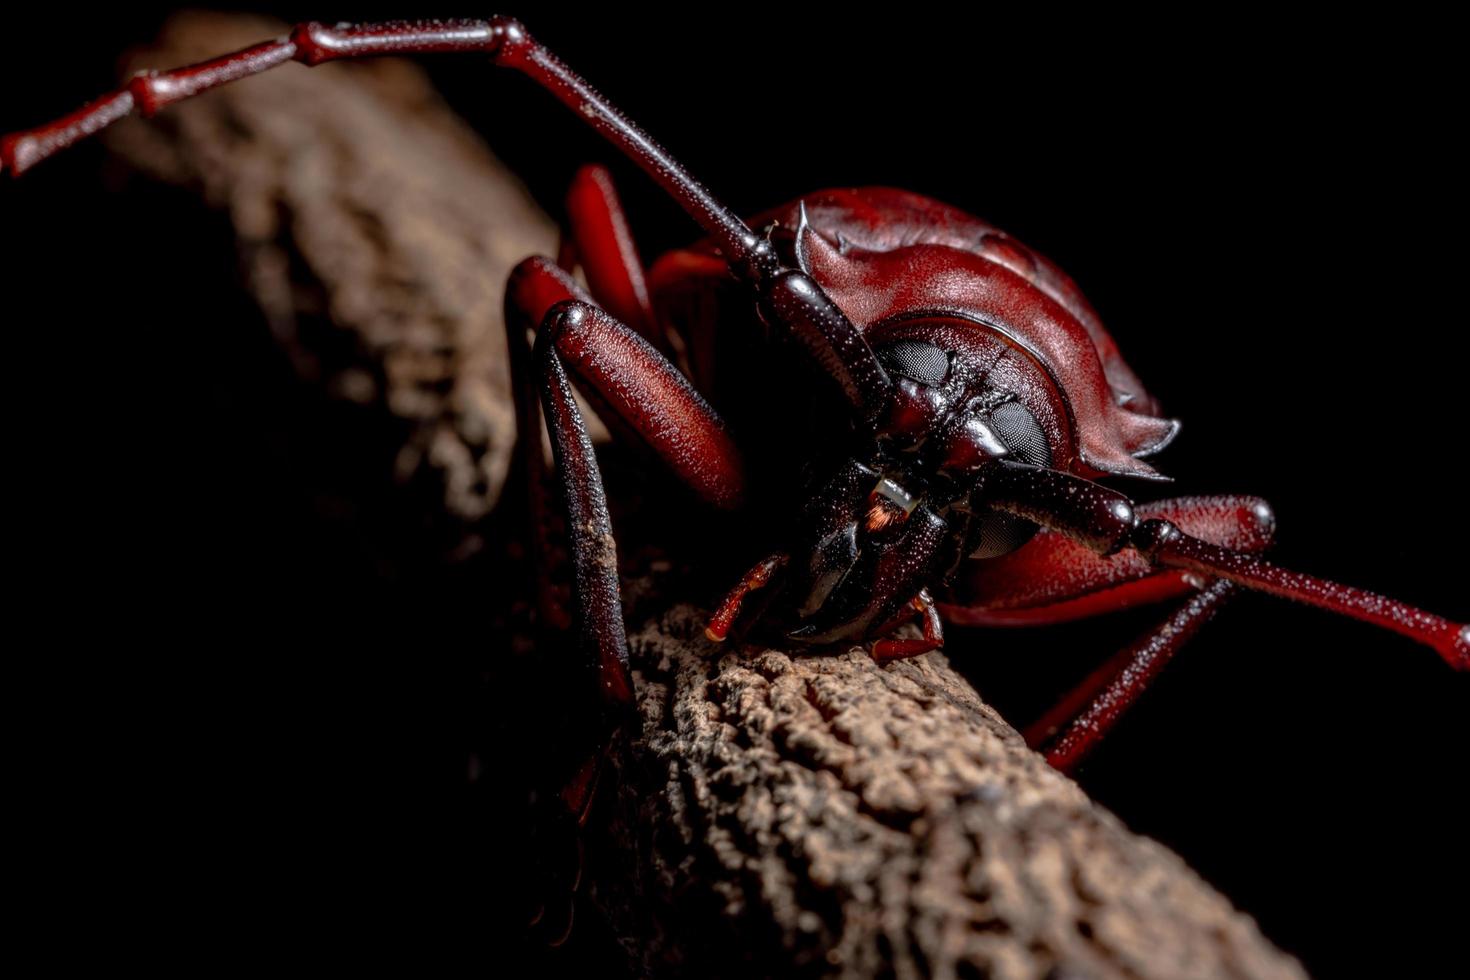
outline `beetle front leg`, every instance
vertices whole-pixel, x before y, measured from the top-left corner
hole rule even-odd
[[[544,479],[535,432],[537,406],[530,393],[532,371],[551,441],[572,563],[574,600],[571,620],[582,649],[596,668],[604,697],[616,705],[631,701],[615,548],[602,479],[582,415],[572,392],[573,379],[598,406],[603,417],[642,439],[687,486],[712,505],[728,508],[740,504],[745,489],[741,457],[718,415],[671,364],[635,331],[587,301],[571,278],[547,259],[533,258],[521,264],[512,276],[507,298],[512,374],[516,385],[518,422],[522,430],[521,457],[530,477],[533,528],[545,527],[537,506]],[[539,310],[540,321],[533,354],[527,359],[524,325]]]
[[[646,340],[602,310],[580,300],[564,300],[548,310],[536,340],[535,357],[542,376],[541,396],[556,465],[571,549],[576,599],[576,624],[583,650],[594,651],[604,695],[619,704],[631,702],[615,545],[601,476],[587,431],[573,394],[568,365],[585,385],[591,395],[662,457],[683,483],[715,506],[735,507],[742,501],[744,481],[742,461],[721,420],[678,372]]]
[[[533,257],[519,264],[508,279],[504,308],[504,323],[507,334],[508,361],[517,432],[512,479],[523,486],[531,559],[536,587],[536,609],[543,627],[556,633],[571,630],[573,618],[565,588],[556,581],[566,560],[551,467],[543,448],[539,386],[531,339],[550,307],[561,300],[587,298],[573,278],[542,257]]]
[[[551,630],[574,630],[585,661],[595,670],[605,709],[613,716],[632,700],[613,537],[601,476],[581,412],[572,394],[573,381],[599,406],[602,418],[643,439],[693,491],[715,506],[735,506],[744,492],[743,465],[722,421],[686,380],[641,337],[592,304],[571,276],[547,258],[535,257],[523,261],[510,276],[505,303],[508,353],[518,427],[517,465],[525,477],[541,620]],[[571,602],[552,584],[554,570],[566,564],[554,528],[558,512],[563,517],[573,579]],[[584,811],[593,781],[575,778],[567,788],[567,807],[574,812]],[[543,412],[556,466],[554,473],[545,460],[540,437]],[[527,334],[539,325],[534,348]]]
[[[579,645],[596,667],[600,691],[605,702],[621,707],[631,703],[632,695],[615,544],[602,479],[584,420],[574,398],[567,372],[553,345],[539,341],[554,335],[566,310],[558,306],[548,317],[539,336],[536,359],[543,376],[541,383],[542,404],[557,470],[574,579],[574,624]]]

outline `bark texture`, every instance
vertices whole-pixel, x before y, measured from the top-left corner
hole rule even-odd
[[[639,859],[628,872],[645,890],[636,900],[605,903],[643,912],[644,922],[623,929],[640,937],[654,973],[671,966],[691,976],[741,975],[772,970],[778,955],[787,970],[806,975],[927,977],[1281,977],[1301,975],[1297,963],[1270,947],[1253,925],[1163,846],[1135,835],[1044,762],[938,653],[881,668],[860,648],[838,656],[797,655],[770,649],[718,650],[701,638],[706,613],[679,605],[631,637],[638,678],[641,733],[631,751],[634,777],[626,779],[624,837],[638,841]],[[697,945],[682,944],[680,936],[707,936]]]
[[[638,730],[620,747],[612,850],[592,861],[589,889],[643,973],[708,976],[779,972],[805,975],[935,977],[1296,977],[1301,969],[1169,851],[1132,833],[1036,756],[939,653],[881,668],[860,650],[834,656],[803,656],[762,648],[716,648],[702,638],[703,614],[686,604],[669,608],[645,582],[636,606],[653,617],[631,634],[638,695]],[[520,187],[435,97],[417,70],[391,61],[311,70],[290,66],[116,129],[111,146],[135,167],[164,181],[190,186],[227,213],[237,232],[248,286],[305,377],[355,401],[384,404],[405,427],[397,479],[432,472],[448,516],[472,529],[498,496],[513,436],[499,315],[505,274],[520,257],[552,249],[555,235]],[[193,13],[173,20],[157,48],[135,57],[135,68],[188,62],[279,33],[280,24]]]
[[[450,112],[415,65],[385,58],[313,68],[290,64],[176,105],[152,120],[126,119],[105,134],[111,148],[149,176],[197,190],[211,206],[226,210],[238,238],[243,275],[273,330],[303,376],[354,402],[384,406],[410,430],[397,461],[399,480],[429,474],[442,481],[445,509],[467,523],[487,514],[505,477],[514,434],[501,306],[510,268],[531,254],[556,254],[556,228],[468,126]],[[171,18],[156,44],[126,58],[127,72],[189,64],[284,33],[285,24],[255,17],[189,12]]]

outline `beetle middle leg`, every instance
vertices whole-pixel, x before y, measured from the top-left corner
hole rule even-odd
[[[739,506],[745,489],[741,457],[718,415],[679,372],[637,332],[589,301],[569,275],[546,258],[531,258],[513,272],[507,295],[507,326],[520,435],[519,455],[528,475],[537,550],[546,550],[547,505],[542,488],[548,480],[539,438],[542,412],[551,442],[573,573],[573,602],[569,618],[588,663],[596,669],[605,701],[618,706],[632,699],[626,672],[626,647],[613,537],[602,480],[581,412],[572,394],[573,379],[606,420],[639,437],[703,500],[721,509]],[[528,323],[540,323],[533,351],[524,333]],[[543,613],[558,604],[543,591]],[[543,572],[550,559],[540,557]]]

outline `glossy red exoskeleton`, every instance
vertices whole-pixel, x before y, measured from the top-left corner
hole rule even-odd
[[[942,645],[941,616],[965,625],[1047,623],[1173,598],[1181,604],[1157,631],[1115,657],[1028,733],[1058,767],[1069,767],[1102,736],[1173,653],[1237,586],[1267,591],[1395,630],[1431,647],[1458,670],[1470,667],[1470,629],[1383,597],[1276,568],[1259,558],[1274,530],[1268,505],[1252,497],[1179,498],[1140,506],[1096,481],[1104,477],[1157,478],[1147,460],[1178,431],[1141,384],[1076,286],[1051,263],[977,218],[916,194],[877,188],[820,191],[746,222],[718,202],[655,143],[510,19],[298,27],[288,36],[195,66],[145,74],[66,118],[0,141],[0,167],[16,174],[132,111],[151,113],[192,95],[293,60],[312,65],[345,58],[435,52],[479,52],[534,79],[647,171],[705,230],[705,242],[664,256],[645,273],[605,171],[584,169],[569,195],[570,236],[559,261],[532,257],[517,269],[507,296],[507,320],[524,467],[536,528],[545,529],[560,506],[570,545],[575,601],[565,609],[542,567],[540,604],[546,621],[572,628],[595,668],[612,716],[632,701],[616,559],[602,481],[572,386],[577,386],[612,424],[640,436],[684,484],[715,508],[738,509],[757,496],[789,503],[779,540],[717,607],[707,632],[716,641],[756,619],[793,640],[813,644],[870,640],[878,660],[916,655]],[[760,467],[695,383],[709,389],[733,331],[763,329],[782,350],[793,346],[825,382],[831,405],[819,451],[787,487],[756,486]],[[538,450],[543,415],[554,453],[555,476]],[[890,635],[913,615],[924,627],[920,639]],[[580,811],[586,798],[576,782],[567,802]],[[552,482],[562,490],[558,506],[541,491]]]

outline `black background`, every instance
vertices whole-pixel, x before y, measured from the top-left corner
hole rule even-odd
[[[105,191],[100,151],[89,147],[0,188],[11,503],[8,798],[10,886],[53,951],[228,962],[304,949],[312,962],[470,954],[494,965],[513,936],[484,897],[507,883],[456,864],[460,838],[510,832],[460,807],[467,681],[495,637],[475,637],[475,601],[504,582],[401,574],[367,546],[394,501],[390,447],[355,442],[349,416],[295,386],[261,327],[217,335],[218,324],[252,322],[223,257],[228,240],[178,240],[177,198]],[[886,183],[928,193],[987,218],[1054,259],[1088,292],[1139,374],[1186,428],[1157,464],[1186,492],[1257,492],[1277,507],[1282,563],[1360,584],[1465,620],[1465,342],[1462,159],[1449,145],[1462,120],[1447,51],[1430,28],[1414,24],[1004,20],[984,14],[828,18],[744,7],[727,13],[591,15],[521,9],[529,26],[739,210],[751,212],[826,185]],[[1466,679],[1406,640],[1261,597],[1243,598],[1192,645],[1077,777],[1130,826],[1171,846],[1314,973],[1419,972],[1463,962]],[[160,16],[135,10],[66,25],[38,11],[7,28],[0,65],[0,131],[40,122],[113,85],[116,52],[153,34]],[[579,122],[523,82],[462,58],[426,62],[449,97],[553,211],[576,164],[613,157]],[[1000,709],[1020,721],[1149,621],[1147,616],[1031,634],[954,631],[948,649]],[[612,162],[649,257],[692,236],[686,220],[628,166]],[[277,16],[363,19],[425,10],[276,6]]]

